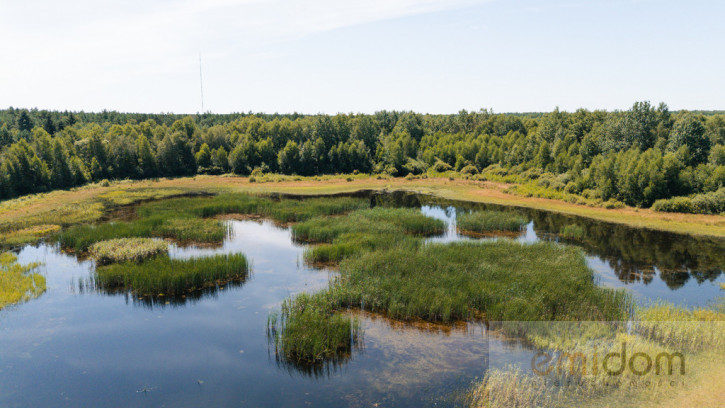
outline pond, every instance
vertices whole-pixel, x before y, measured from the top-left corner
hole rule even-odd
[[[36,300],[0,311],[0,407],[52,406],[257,406],[282,407],[315,406],[459,406],[468,387],[490,367],[526,361],[526,349],[515,342],[489,334],[484,324],[471,322],[448,325],[398,323],[373,314],[351,311],[360,317],[364,334],[363,346],[345,360],[315,371],[277,361],[265,333],[269,313],[279,309],[281,301],[303,291],[313,292],[324,287],[336,271],[308,266],[303,261],[304,246],[294,242],[290,230],[265,220],[230,220],[231,234],[220,247],[171,247],[171,257],[181,258],[218,253],[244,252],[253,266],[247,280],[209,288],[186,298],[150,299],[97,290],[88,283],[95,263],[62,252],[57,245],[43,244],[23,247],[18,254],[20,263],[43,262],[49,291]],[[577,224],[586,230],[585,239],[568,243],[583,247],[602,285],[628,288],[639,302],[662,299],[685,305],[704,305],[721,295],[718,283],[725,282],[725,241],[642,230],[541,211],[448,201],[409,193],[385,194],[362,192],[372,205],[418,207],[426,214],[448,222],[446,233],[429,240],[444,241],[466,239],[455,230],[455,212],[487,207],[518,212],[531,221],[516,238],[523,241],[560,240],[558,234],[565,225]]]

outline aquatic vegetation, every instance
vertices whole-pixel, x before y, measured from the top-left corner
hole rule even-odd
[[[100,265],[121,262],[140,262],[145,259],[164,253],[168,250],[168,243],[161,240],[146,238],[119,238],[95,243],[89,249],[90,254]]]
[[[358,319],[345,315],[336,309],[333,299],[323,293],[314,295],[303,293],[284,301],[280,313],[271,315],[268,321],[267,333],[270,340],[274,344],[276,355],[283,360],[299,364],[318,364],[331,362],[350,354],[352,350],[361,344],[362,336]]]
[[[457,212],[456,219],[457,226],[461,231],[479,233],[490,231],[519,231],[528,223],[527,219],[520,215],[514,213],[498,211],[475,211],[471,212]]]
[[[193,242],[210,243],[221,242],[227,237],[230,232],[228,224],[218,220],[193,218],[171,218],[160,224],[153,230],[152,235],[159,237],[170,238],[184,242]]]
[[[60,230],[61,226],[52,224],[50,225],[37,225],[30,227],[4,233],[0,237],[0,245],[11,246],[34,242],[40,239],[56,232]]]
[[[177,295],[201,289],[208,286],[233,280],[245,280],[249,272],[249,264],[243,254],[229,254],[208,257],[185,259],[171,259],[167,256],[159,256],[146,260],[141,263],[129,262],[101,266],[96,269],[96,285],[107,290],[126,290],[138,296]]]
[[[18,265],[17,258],[13,253],[5,252],[7,253],[0,253],[0,310],[10,305],[27,301],[36,298],[46,291],[46,281],[44,276],[38,273],[31,272],[40,266],[40,263],[33,263],[26,265]]]
[[[638,310],[633,329],[641,336],[664,345],[688,351],[717,350],[725,350],[725,313],[711,308],[699,308],[689,309],[662,302]]]
[[[336,262],[365,250],[373,250],[379,248],[388,248],[394,246],[415,246],[420,243],[415,237],[438,234],[443,231],[444,225],[442,221],[425,216],[418,210],[403,208],[377,208],[355,211],[342,217],[318,217],[292,226],[293,235],[296,240],[304,242],[323,243],[327,244],[313,246],[306,251],[305,258],[311,262]]]
[[[583,227],[575,224],[571,224],[563,227],[559,234],[564,238],[572,240],[581,240],[585,237],[586,231]]]
[[[577,248],[550,243],[522,244],[507,240],[499,240],[494,242],[438,244],[429,244],[418,248],[400,247],[364,253],[358,257],[345,259],[340,265],[340,275],[330,290],[342,307],[350,306],[383,313],[393,318],[406,319],[420,318],[432,321],[449,321],[474,318],[482,313],[487,320],[616,320],[626,318],[630,310],[630,301],[626,292],[597,287],[593,272],[587,265],[583,253]]]
[[[319,216],[342,214],[349,211],[369,207],[369,201],[360,198],[348,197],[336,197],[293,199],[280,199],[236,193],[228,193],[210,197],[204,197],[166,200],[142,205],[137,212],[140,216],[145,217],[168,213],[184,213],[198,217],[210,217],[226,214],[250,214],[264,216],[283,223],[300,221]]]
[[[442,233],[445,226],[443,221],[426,216],[416,209],[375,207],[370,209],[354,211],[343,217],[328,217],[316,218],[294,225],[292,231],[296,240],[307,242],[332,242],[338,237],[344,234],[371,234],[380,235],[387,234],[428,236]]]

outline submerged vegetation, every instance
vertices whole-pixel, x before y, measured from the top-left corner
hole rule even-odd
[[[164,253],[168,250],[168,243],[160,240],[145,238],[120,238],[100,242],[93,244],[89,249],[90,256],[96,260],[99,265],[122,262],[140,262],[145,259]]]
[[[457,212],[456,217],[457,226],[462,232],[477,233],[482,233],[490,231],[518,231],[526,225],[528,220],[520,215],[513,213],[498,211],[474,211],[470,212]]]
[[[17,257],[11,253],[8,252],[4,253],[0,253],[0,310],[10,305],[27,301],[36,298],[46,291],[46,281],[44,276],[38,273],[31,272],[40,266],[39,262],[26,265],[21,265],[17,263]]]
[[[220,284],[233,280],[245,280],[249,272],[249,265],[243,253],[186,259],[172,259],[164,255],[158,256],[139,263],[127,262],[98,267],[96,271],[96,285],[106,290],[121,290],[130,292],[137,296],[182,295],[212,285]]]

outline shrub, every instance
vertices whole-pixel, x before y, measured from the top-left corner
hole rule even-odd
[[[435,163],[430,167],[431,170],[435,172],[439,172],[440,173],[453,170],[453,167],[447,163],[439,159],[436,159]]]
[[[464,166],[460,171],[461,174],[468,175],[477,175],[479,172],[477,168],[475,166],[471,165],[466,165],[468,166]]]

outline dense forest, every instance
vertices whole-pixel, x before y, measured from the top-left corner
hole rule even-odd
[[[413,177],[443,174],[483,180],[496,180],[517,183],[514,193],[559,198],[593,205],[628,205],[675,212],[725,213],[725,115],[720,112],[670,112],[663,102],[656,107],[647,102],[637,102],[628,111],[590,111],[582,109],[572,113],[557,110],[543,114],[496,114],[485,110],[447,115],[432,115],[409,112],[381,111],[371,115],[357,114],[319,115],[209,114],[195,115],[62,112],[10,108],[0,111],[0,199],[75,186],[106,179],[129,179],[233,173],[242,175],[276,173],[310,176],[333,173],[371,173]]]

